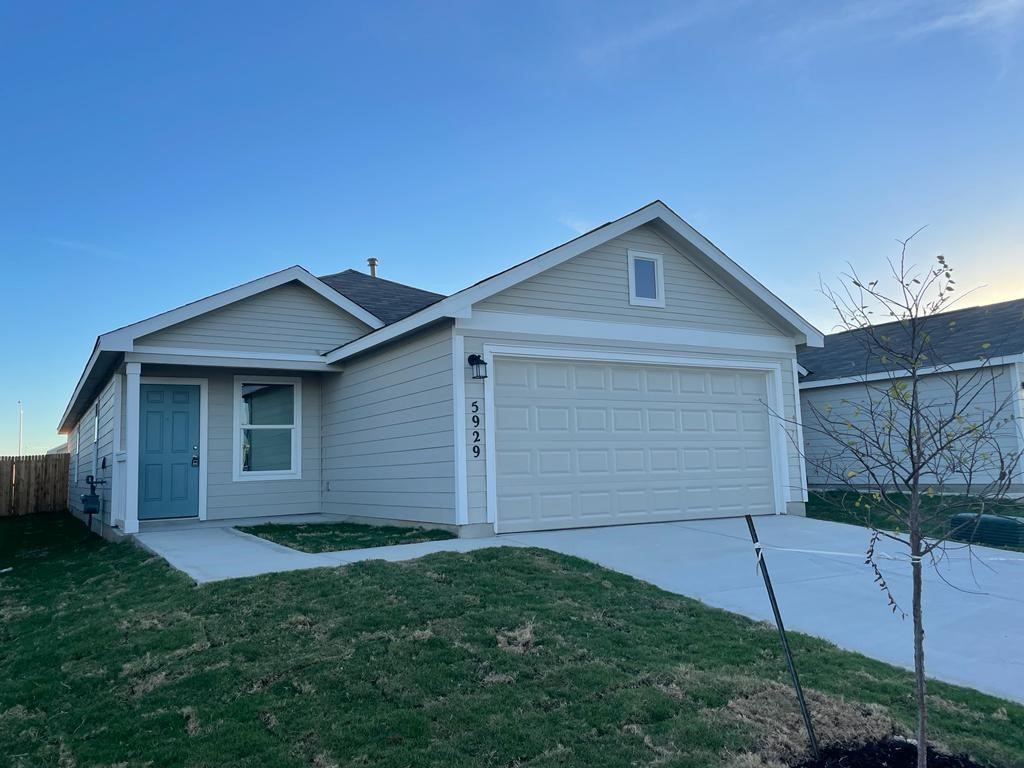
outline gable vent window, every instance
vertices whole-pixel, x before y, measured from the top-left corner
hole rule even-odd
[[[663,267],[663,258],[661,254],[650,253],[630,250],[628,254],[628,265],[630,304],[638,306],[659,307],[665,307]]]
[[[263,378],[235,377],[234,480],[300,478],[301,406],[301,384],[299,379],[273,377]]]

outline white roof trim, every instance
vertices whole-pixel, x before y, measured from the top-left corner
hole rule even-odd
[[[654,220],[660,220],[677,234],[695,246],[702,254],[756,297],[772,312],[806,336],[807,346],[823,346],[823,334],[740,267],[663,203],[656,201],[636,211],[461,291],[401,320],[346,344],[326,354],[326,361],[334,363],[445,317],[468,317],[474,304]]]
[[[188,320],[293,281],[301,283],[373,329],[383,328],[384,323],[377,317],[328,286],[300,266],[293,266],[171,310],[99,336],[99,347],[101,351],[132,351],[135,339]]]
[[[58,429],[58,434],[66,434],[70,433],[71,427],[65,427],[65,423],[68,419],[73,406],[77,400],[92,369],[98,360],[100,352],[99,346],[97,341],[77,384],[75,389],[61,418]],[[67,428],[67,432],[63,431]]]
[[[928,375],[952,373],[960,371],[977,369],[987,367],[996,367],[1024,362],[1024,355],[1011,355],[977,360],[970,360],[938,366],[921,367],[918,371],[919,375]],[[801,390],[857,384],[863,384],[880,381],[902,379],[909,378],[909,374],[899,371],[883,371],[879,372],[848,377],[841,377],[800,383]]]
[[[294,281],[300,283],[373,329],[380,329],[385,325],[382,320],[321,281],[305,269],[296,265],[251,281],[99,336],[92,354],[85,368],[61,420],[62,428],[80,395],[83,387],[98,359],[101,352],[133,352],[136,339]],[[316,360],[322,362],[323,358],[318,356]]]

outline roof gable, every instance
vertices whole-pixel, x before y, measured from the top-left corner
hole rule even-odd
[[[201,350],[217,350],[225,356],[272,354],[319,355],[340,343],[357,338],[371,330],[369,326],[301,283],[293,281],[267,290],[152,333],[135,339],[134,351],[172,352],[176,349]]]
[[[98,344],[102,350],[131,351],[135,339],[155,332],[293,281],[303,284],[371,328],[376,329],[383,327],[384,323],[377,317],[346,297],[331,289],[302,267],[293,266],[171,310],[100,336]]]
[[[530,312],[559,317],[571,317],[606,322],[680,326],[744,333],[783,335],[759,305],[751,306],[700,268],[691,256],[669,241],[649,223],[638,227],[511,286],[475,304],[473,310]],[[663,306],[638,306],[630,302],[629,253],[655,254],[661,257],[663,282],[661,292]]]
[[[665,238],[690,254],[700,268],[743,300],[757,307],[800,341],[811,346],[821,346],[823,338],[819,331],[660,201],[656,201],[619,219],[601,226],[564,244],[477,283],[384,328],[337,348],[327,355],[328,362],[335,362],[385,342],[445,317],[456,318],[470,316],[474,305],[506,289],[643,225],[650,224]]]

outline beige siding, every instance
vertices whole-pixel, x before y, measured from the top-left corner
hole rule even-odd
[[[297,283],[289,283],[141,338],[136,342],[137,346],[197,349],[220,349],[239,352],[272,353],[321,354],[368,332],[368,327],[310,289]]]
[[[324,511],[338,514],[435,523],[454,523],[454,485],[452,341],[451,327],[447,325],[427,330],[345,363],[343,375],[325,380],[324,399]]]
[[[90,492],[85,478],[90,475],[106,481],[105,485],[97,487],[97,492],[101,499],[101,512],[103,521],[109,524],[110,518],[113,464],[113,444],[115,421],[114,376],[105,383],[98,397],[89,407],[70,436],[69,445],[71,451],[69,469],[70,476],[69,489],[69,505],[73,511],[82,511],[80,496]],[[94,428],[94,415],[97,404],[99,408],[98,431]],[[78,433],[81,433],[80,451],[76,452]],[[77,465],[77,483],[75,471]]]
[[[208,477],[207,516],[210,520],[243,517],[318,513],[320,508],[320,418],[320,377],[316,374],[301,375],[302,430],[301,479],[252,480],[234,481],[233,476],[233,439],[234,376],[247,371],[232,369],[145,365],[142,377],[206,378],[208,382],[208,415],[209,429],[206,461]],[[276,376],[290,376],[285,371],[263,371],[259,375]]]
[[[722,359],[726,351],[688,347],[612,341],[490,332],[486,334],[466,331],[464,335],[465,354],[482,353],[485,343],[544,348],[583,348],[611,353],[629,352],[639,354],[647,353],[659,355],[672,354],[689,357]],[[486,466],[484,450],[477,459],[472,454],[474,428],[470,422],[473,402],[479,403],[482,423],[476,431],[480,432],[480,445],[484,446],[488,427],[483,417],[484,387],[481,381],[472,379],[469,369],[463,365],[465,380],[467,427],[466,433],[469,523],[486,523]],[[790,437],[786,444],[788,475],[783,481],[787,487],[788,499],[793,502],[802,502],[801,462],[795,439],[796,397],[794,387],[792,361],[795,357],[795,349],[793,355],[746,352],[733,353],[737,359],[764,361],[768,364],[777,363],[781,366],[784,417]]]
[[[834,430],[825,421],[847,421],[861,428],[870,427],[870,408],[866,407],[869,401],[877,404],[885,402],[885,382],[874,382],[869,385],[857,384],[805,389],[800,392],[804,425],[804,442],[807,459],[808,483],[812,486],[835,485],[835,473],[845,474],[848,469],[859,469],[843,453],[842,442],[827,433]],[[990,414],[994,408],[1006,405],[1007,418],[1013,415],[1012,397],[1021,397],[1015,390],[1011,366],[1003,366],[992,370],[993,376],[970,410]],[[920,391],[922,400],[930,408],[934,405],[936,414],[950,412],[953,392],[957,385],[952,374],[926,376],[922,379]],[[1020,451],[1019,424],[1008,420],[995,431],[1000,451],[1005,455]],[[869,484],[871,479],[863,475],[852,478],[849,482]],[[961,372],[961,388],[972,372]],[[826,462],[830,468],[822,469]]]
[[[643,226],[499,293],[474,307],[481,310],[535,314],[613,322],[686,327],[777,336],[783,334],[762,315],[751,308],[704,272],[688,257],[670,244],[649,226]],[[665,308],[633,306],[629,302],[627,253],[629,249],[658,253],[664,256]]]

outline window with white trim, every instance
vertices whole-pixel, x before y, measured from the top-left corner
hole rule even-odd
[[[631,305],[655,307],[665,307],[663,265],[663,256],[659,254],[628,250],[629,301]]]
[[[301,380],[296,378],[236,376],[234,388],[234,427],[233,450],[234,470],[234,480],[285,479],[301,477]]]
[[[79,424],[74,431],[75,443],[75,448],[73,466],[73,482],[77,485],[79,478],[79,459],[81,447],[81,425]]]

